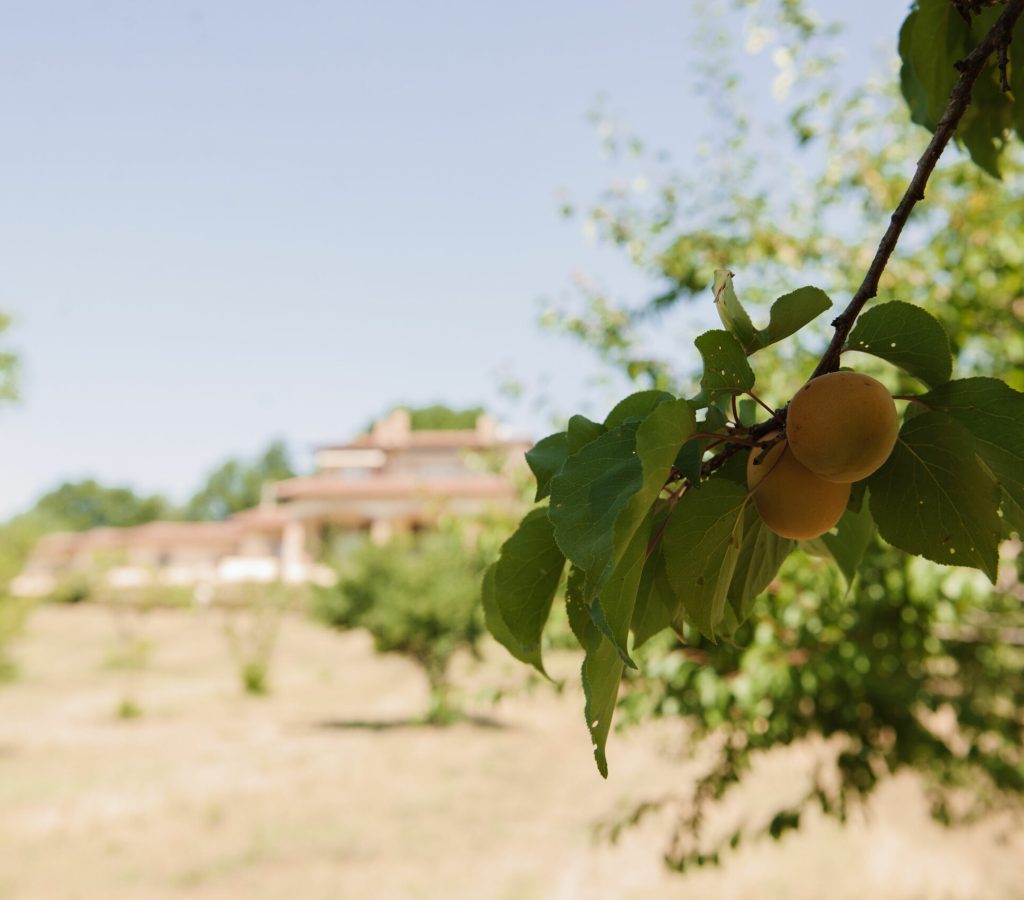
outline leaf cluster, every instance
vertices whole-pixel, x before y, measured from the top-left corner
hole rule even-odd
[[[845,592],[839,574],[823,561],[795,554],[756,605],[754,615],[736,634],[734,643],[712,646],[698,634],[687,647],[663,643],[640,656],[640,671],[628,681],[621,709],[628,719],[684,714],[689,748],[712,753],[705,771],[690,790],[660,801],[657,807],[672,806],[677,819],[666,857],[676,869],[717,862],[731,849],[762,834],[776,838],[798,825],[810,806],[844,822],[852,806],[863,802],[882,778],[908,768],[923,774],[934,817],[948,823],[968,819],[1008,806],[1020,812],[1024,788],[1024,721],[1018,701],[1024,690],[1024,647],[1020,601],[1007,591],[993,590],[979,574],[947,569],[899,553],[873,539],[868,547],[855,585]],[[819,738],[823,752],[804,783],[794,783],[791,799],[762,820],[712,832],[705,827],[708,808],[739,785],[759,755],[806,738]],[[646,800],[626,820],[653,806]],[[613,824],[612,835],[626,823]]]
[[[339,628],[364,628],[372,635],[377,652],[394,652],[408,657],[421,666],[432,683],[444,681],[451,656],[459,649],[474,649],[485,632],[479,602],[479,583],[485,564],[483,551],[454,529],[442,529],[435,532],[397,537],[384,547],[369,542],[354,552],[346,561],[337,586],[318,590],[315,613],[326,623]]]
[[[756,328],[737,296],[729,272],[720,271],[712,286],[723,329],[706,332],[694,342],[703,364],[699,393],[687,399],[654,389],[629,395],[601,423],[574,415],[565,430],[542,439],[526,456],[537,482],[536,500],[548,503],[529,512],[484,578],[483,600],[490,632],[517,658],[542,670],[541,636],[567,566],[566,606],[573,631],[585,652],[582,672],[586,716],[600,773],[607,774],[605,748],[622,673],[635,668],[634,651],[657,633],[671,629],[681,640],[732,640],[796,543],[770,532],[751,503],[739,450],[761,453],[767,432],[784,428],[786,408],[774,411],[752,394],[756,378],[749,359],[767,346],[800,330],[832,304],[822,292],[808,286],[777,299],[763,328]],[[890,460],[852,492],[851,505],[834,530],[806,547],[833,559],[850,582],[875,529],[894,547],[942,563],[976,567],[995,581],[1000,538],[1011,531],[1023,532],[1024,396],[996,379],[974,378],[951,381],[952,363],[948,341],[940,324],[918,307],[896,301],[875,307],[860,318],[844,349],[886,361],[931,390],[914,395]],[[759,423],[750,408],[741,415],[738,400],[744,394],[757,400],[770,415]]]
[[[901,59],[900,87],[913,121],[933,132],[937,129],[963,61],[991,30],[1003,12],[1001,4],[970,10],[966,4],[957,5],[947,0],[917,0],[902,25],[899,37],[899,52]],[[1024,138],[1024,51],[1019,42],[1011,41],[1001,52],[999,59],[988,66],[974,87],[970,105],[957,130],[957,138],[977,165],[994,177],[999,178],[1001,158],[1012,131]]]

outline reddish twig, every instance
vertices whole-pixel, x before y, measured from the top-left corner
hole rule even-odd
[[[1010,43],[1014,26],[1024,10],[1024,0],[1011,0],[991,29],[966,58],[957,64],[960,75],[952,90],[945,110],[927,147],[917,163],[916,170],[885,231],[863,281],[843,313],[833,321],[834,336],[810,378],[836,371],[839,366],[839,354],[859,314],[866,303],[877,295],[879,280],[916,203],[924,198],[926,184],[940,157],[954,134],[959,122],[970,103],[973,86],[993,53],[998,53]]]

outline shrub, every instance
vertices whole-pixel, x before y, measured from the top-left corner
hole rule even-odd
[[[458,649],[475,651],[484,631],[478,584],[486,562],[479,547],[457,531],[444,529],[433,533],[398,538],[385,546],[367,544],[351,557],[336,587],[319,593],[317,607],[319,617],[336,628],[364,628],[372,635],[377,652],[394,652],[410,658],[423,669],[430,687],[430,706],[426,721],[433,723],[449,721],[458,715],[448,680],[449,663]]]

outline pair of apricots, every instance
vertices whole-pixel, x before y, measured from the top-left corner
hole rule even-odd
[[[748,456],[747,481],[754,503],[767,527],[780,536],[793,539],[811,539],[826,533],[838,522],[848,504],[852,483],[868,477],[888,459],[897,439],[898,417],[893,398],[878,380],[856,372],[842,371],[820,376],[805,384],[789,403],[784,437],[766,452],[756,448]]]

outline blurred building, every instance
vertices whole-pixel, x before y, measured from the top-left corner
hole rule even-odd
[[[321,583],[333,580],[333,571],[322,561],[365,539],[386,543],[393,535],[433,527],[442,516],[477,517],[487,514],[513,514],[524,505],[515,477],[530,442],[501,436],[490,416],[480,415],[473,430],[413,430],[408,411],[399,408],[351,442],[317,449],[314,474],[266,484],[260,505],[218,522],[156,522],[128,528],[98,528],[83,532],[51,533],[40,540],[23,570],[10,584],[13,594],[45,596],[75,577],[91,577],[112,588],[144,587],[150,585],[215,587],[252,582]]]

